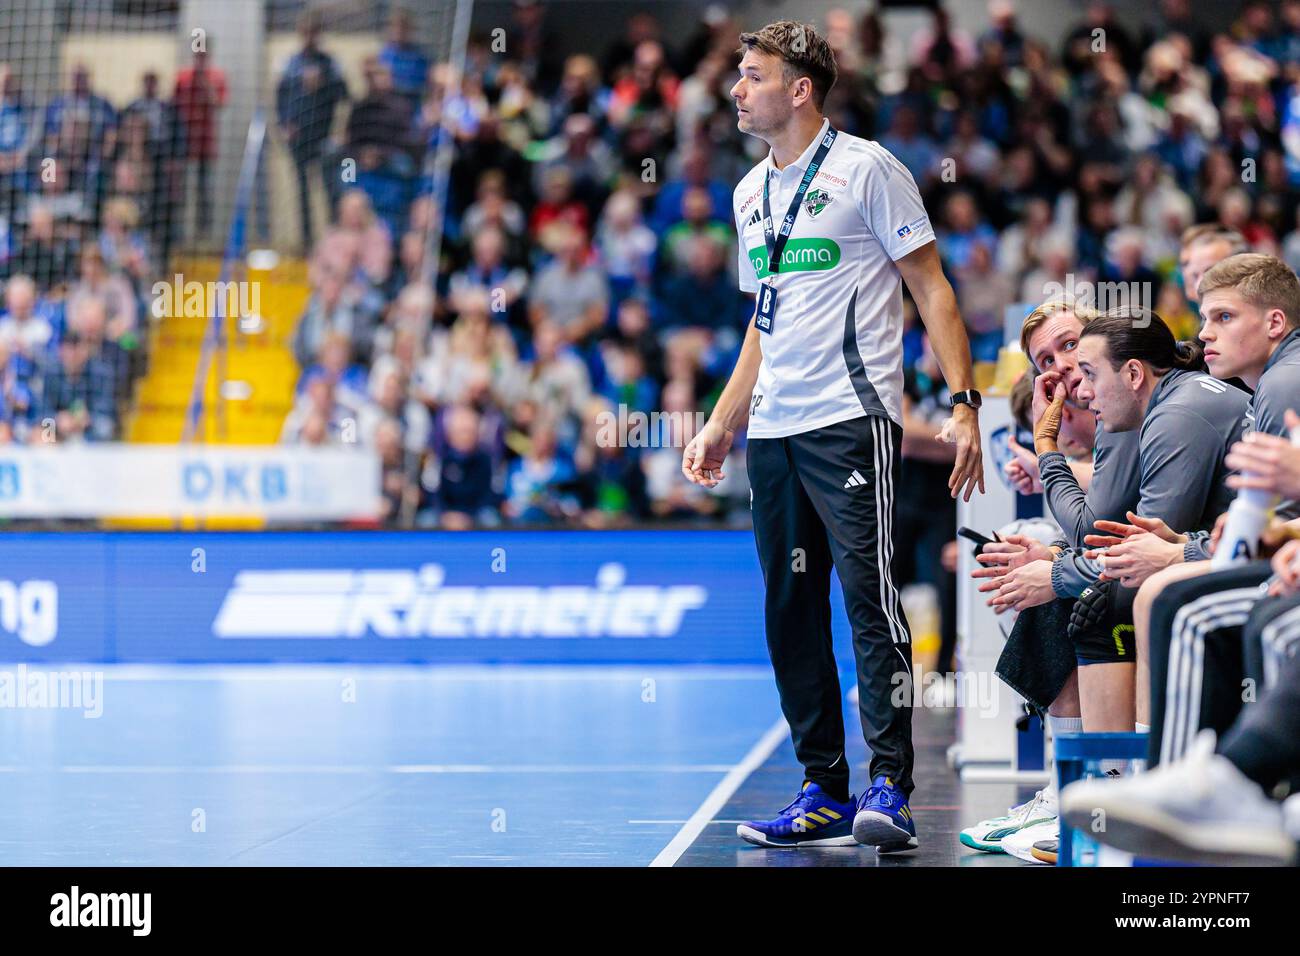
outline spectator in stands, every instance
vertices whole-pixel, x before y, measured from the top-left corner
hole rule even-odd
[[[589,250],[585,230],[565,223],[553,228],[555,259],[538,271],[529,291],[528,301],[529,317],[535,332],[544,324],[549,324],[569,343],[581,343],[604,326],[608,314],[609,298],[607,281],[601,270],[589,264]]]
[[[79,258],[80,268],[79,277],[70,287],[67,300],[67,310],[70,317],[77,315],[83,300],[96,300],[106,315],[106,332],[109,339],[117,341],[137,330],[139,319],[139,301],[126,278],[121,274],[110,271],[98,245],[86,245],[81,251]]]
[[[28,275],[16,275],[7,282],[4,289],[5,312],[0,318],[0,342],[4,343],[11,358],[21,356],[32,362],[42,357],[53,335],[53,329],[48,320],[37,312],[37,286]]]
[[[76,249],[75,242],[57,234],[55,217],[51,208],[43,203],[33,203],[29,208],[27,227],[25,237],[9,264],[10,274],[25,274],[31,276],[41,289],[52,289],[66,283],[74,268]]]
[[[28,164],[40,135],[39,112],[22,93],[20,75],[10,64],[0,64],[0,216],[7,220],[21,208],[18,197],[29,187]]]
[[[450,530],[460,530],[483,524],[493,524],[499,517],[497,509],[500,496],[495,478],[492,457],[483,446],[480,436],[480,417],[470,405],[458,404],[448,409],[445,415],[445,447],[437,462],[437,485],[430,499],[440,526]]]
[[[210,64],[206,44],[193,52],[192,64],[178,71],[175,82],[174,101],[178,117],[184,129],[188,158],[195,172],[196,214],[197,218],[193,235],[203,237],[211,235],[216,225],[213,219],[211,174],[217,155],[216,130],[220,111],[226,106],[228,95],[224,71]]]
[[[555,429],[548,417],[544,415],[536,418],[529,429],[527,451],[511,466],[506,482],[506,496],[502,508],[504,514],[516,521],[532,524],[547,524],[572,517],[579,510],[575,494],[573,466],[560,453]]]
[[[339,268],[323,264],[316,272],[313,292],[294,333],[293,352],[300,366],[307,367],[318,352],[325,337],[332,332],[340,333],[352,342],[357,354],[365,360],[369,358],[377,317],[363,300],[350,288],[348,279]]]
[[[107,370],[109,377],[109,399],[118,407],[128,399],[133,377],[133,355],[138,343],[123,332],[123,326],[110,319],[107,305],[103,299],[89,294],[83,294],[68,300],[67,307],[68,333],[77,335],[84,346],[89,349],[91,357]]]
[[[1144,237],[1141,230],[1132,227],[1116,229],[1109,234],[1107,254],[1098,278],[1099,282],[1120,284],[1122,288],[1121,297],[1129,304],[1140,297],[1147,303],[1154,303],[1160,294],[1162,283],[1161,276],[1144,263]],[[1120,303],[1112,302],[1112,307]]]
[[[171,246],[180,220],[177,214],[181,204],[184,159],[190,150],[185,137],[185,128],[173,101],[162,99],[159,93],[159,79],[156,71],[150,70],[143,75],[143,95],[130,103],[123,112],[123,124],[133,119],[142,123],[146,156],[149,164],[147,180],[149,184],[145,206],[148,212],[144,219],[144,225],[154,244],[159,262],[165,266],[169,262]]]
[[[970,193],[959,192],[952,195],[945,204],[944,212],[945,224],[938,234],[939,248],[946,264],[951,268],[959,271],[965,269],[969,263],[973,247],[977,245],[985,245],[991,261],[997,246],[997,236],[991,226],[981,218],[978,207]]]
[[[337,264],[355,275],[349,277],[378,287],[387,281],[392,265],[392,234],[387,226],[375,213],[369,197],[363,190],[353,188],[343,193],[339,201],[336,223],[327,230],[319,248],[338,252]],[[317,261],[325,261],[328,257],[321,255]]]
[[[276,93],[276,113],[281,132],[289,147],[297,173],[303,246],[309,249],[313,238],[310,182],[312,174],[321,164],[337,105],[347,97],[347,89],[340,70],[333,58],[319,47],[321,28],[319,14],[307,10],[298,22],[303,44],[301,50],[290,59],[278,83]],[[321,169],[324,183],[341,176],[339,168]]]
[[[140,297],[155,273],[146,238],[137,229],[139,222],[138,208],[132,199],[118,197],[110,200],[105,204],[102,229],[98,241],[98,246],[106,268],[112,272],[122,275],[130,284],[135,296]]]
[[[487,227],[473,235],[470,263],[450,277],[449,286],[452,308],[460,312],[462,298],[467,292],[476,291],[488,296],[492,313],[500,319],[514,320],[517,305],[521,304],[528,287],[528,274],[523,268],[510,266],[505,260],[506,242],[504,233],[496,227]]]
[[[597,131],[595,121],[586,114],[576,113],[569,116],[564,122],[561,135],[543,144],[534,166],[533,179],[536,191],[542,194],[548,173],[557,168],[565,169],[572,184],[574,197],[586,206],[590,214],[594,214],[604,202],[615,167],[615,160],[608,146],[596,136]]]
[[[337,395],[343,396],[348,404],[358,408],[362,406],[370,389],[368,372],[365,367],[353,361],[352,346],[348,337],[338,332],[328,332],[322,340],[315,362],[304,370],[297,385],[296,394],[300,397],[314,378],[323,376],[334,384]]]
[[[648,293],[652,278],[657,239],[653,231],[643,222],[639,200],[633,191],[625,188],[613,193],[606,204],[597,227],[595,245],[602,266],[608,277],[612,302],[615,309],[627,296]]]
[[[622,526],[650,517],[645,478],[638,451],[617,440],[609,440],[602,427],[611,415],[617,420],[618,408],[611,409],[603,400],[593,399],[584,414],[585,430],[574,457],[583,527],[605,528]]]
[[[413,39],[413,18],[407,9],[398,8],[393,11],[389,21],[387,41],[378,54],[378,61],[388,72],[391,79],[392,89],[407,102],[408,118],[414,115],[419,106],[421,96],[429,70],[430,62],[421,45]]]
[[[108,441],[116,438],[117,426],[113,373],[105,363],[95,356],[91,344],[83,340],[77,331],[71,329],[59,342],[57,362],[44,374],[36,425],[29,435],[33,442],[47,441],[46,437],[52,424],[54,440],[59,442],[81,440]]]
[[[553,226],[562,225],[574,227],[587,233],[590,216],[587,206],[574,197],[572,174],[567,167],[560,165],[551,167],[543,178],[540,191],[540,201],[536,204],[529,222],[529,235],[535,241],[546,247],[555,241],[547,236]]]
[[[104,162],[115,153],[118,118],[115,110],[108,101],[93,92],[88,67],[79,63],[72,68],[69,91],[53,98],[45,110],[43,128],[45,156],[62,160],[65,165],[55,178],[62,178],[69,193],[83,191],[94,197],[91,201],[96,208],[103,186]]]
[[[706,146],[692,145],[682,155],[679,174],[663,184],[655,199],[654,211],[649,224],[658,234],[663,235],[671,227],[682,219],[685,213],[684,197],[687,192],[702,189],[707,193],[710,201],[709,219],[728,223],[732,215],[732,185],[711,175],[710,156]]]
[[[417,460],[429,448],[432,431],[431,415],[423,404],[410,396],[407,382],[394,362],[381,360],[377,363],[370,377],[369,390],[370,405],[364,407],[361,423],[362,444],[374,443],[374,432],[379,420],[391,422],[398,428],[398,437],[402,447]]]
[[[328,373],[320,372],[308,379],[303,393],[286,419],[281,432],[281,442],[289,444],[338,445],[358,447],[358,422],[361,406],[358,400],[350,394],[341,400],[334,381]]]
[[[460,314],[449,330],[440,328],[434,331],[428,357],[417,372],[422,400],[432,407],[448,406],[470,400],[468,393],[473,383],[480,380],[487,382],[493,398],[498,401],[522,385],[514,342],[503,324],[491,322],[490,299],[484,291],[463,291],[458,302]]]
[[[733,340],[738,340],[738,331],[753,312],[747,298],[737,292],[735,281],[728,274],[727,267],[732,259],[730,245],[717,235],[699,233],[683,240],[680,252],[687,268],[683,274],[666,277],[659,303],[660,310],[656,325],[660,329],[691,327],[711,330],[716,332],[731,331]]]
[[[694,186],[682,195],[682,217],[664,233],[660,245],[658,262],[662,275],[674,274],[679,275],[689,274],[692,270],[693,257],[700,247],[697,238],[704,237],[727,249],[734,240],[732,228],[726,221],[713,216],[711,201],[705,189]]]
[[[417,479],[419,464],[419,456],[413,456],[403,447],[401,425],[395,420],[384,418],[375,425],[370,442],[380,460],[381,474],[380,482],[382,502],[380,508],[380,518],[387,526],[397,526],[409,523],[408,517],[414,513],[420,499],[420,490]]]
[[[1003,341],[1003,330],[1006,309],[1014,302],[1017,291],[1009,277],[995,268],[993,254],[989,245],[977,242],[971,246],[966,265],[956,271],[956,285],[959,308],[969,334],[973,359],[977,361],[996,362],[999,349]]]
[[[572,443],[577,434],[576,421],[591,396],[590,378],[585,364],[565,346],[567,340],[563,330],[552,321],[542,320],[534,328],[534,354],[532,360],[524,364],[517,376],[517,395],[544,410],[551,420],[550,430],[558,432],[567,442]]]
[[[13,348],[12,340],[5,337],[0,330],[0,444],[25,441],[37,403],[32,394],[32,364],[20,353]]]
[[[409,188],[417,172],[415,160],[418,152],[407,100],[393,88],[391,74],[377,57],[368,57],[363,65],[366,87],[365,95],[353,105],[347,121],[342,151],[331,166],[339,166],[345,158],[355,162],[357,179],[392,232],[405,225],[405,208],[409,203]],[[335,205],[343,190],[343,182],[340,176],[331,175],[327,180],[331,205]]]
[[[1195,305],[1199,300],[1197,289],[1201,278],[1208,269],[1229,256],[1238,254],[1249,250],[1245,240],[1240,234],[1214,223],[1191,226],[1183,234],[1179,263],[1184,292],[1188,300]]]
[[[500,229],[507,242],[508,258],[512,261],[523,260],[524,243],[529,223],[520,205],[509,197],[506,176],[500,169],[490,168],[485,171],[479,179],[475,201],[466,209],[463,219],[463,231],[472,237],[485,228],[494,227]]]

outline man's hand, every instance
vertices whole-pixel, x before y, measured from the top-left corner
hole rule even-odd
[[[1019,494],[1028,495],[1042,492],[1043,488],[1036,455],[1032,451],[1021,446],[1013,436],[1008,436],[1008,446],[1013,456],[1004,469],[1004,473]]]
[[[976,559],[983,567],[979,570],[1000,569],[997,575],[989,575],[972,572],[973,576],[985,577],[998,576],[1036,560],[1053,561],[1055,553],[1036,539],[1023,535],[1009,535],[1002,541],[985,544]]]
[[[1035,377],[1031,404],[1031,417],[1033,423],[1037,423],[1044,415],[1052,402],[1056,385],[1064,382],[1063,376],[1059,372],[1053,371],[1046,371]]]
[[[1269,586],[1268,593],[1270,597],[1288,597],[1300,591],[1300,540],[1292,540],[1281,547],[1271,559],[1271,569],[1277,577]]]
[[[1288,439],[1254,431],[1244,439],[1234,444],[1225,460],[1226,466],[1239,473],[1227,477],[1226,484],[1235,489],[1259,489],[1290,499],[1300,498],[1300,447],[1293,446]],[[1288,427],[1300,426],[1300,419],[1289,409],[1285,414]]]
[[[1228,512],[1224,511],[1217,519],[1211,533],[1207,547],[1208,552],[1212,557],[1216,551],[1226,525],[1228,516]]]
[[[1123,587],[1138,588],[1146,579],[1156,572],[1183,560],[1183,545],[1164,540],[1152,533],[1142,532],[1128,537],[1118,544],[1108,547],[1103,555],[1100,551],[1086,552],[1085,556],[1099,558],[1104,569],[1099,579],[1118,581]]]
[[[982,453],[977,410],[968,405],[958,404],[952,409],[953,415],[946,420],[936,439],[957,446],[954,467],[949,480],[950,495],[955,498],[964,491],[963,501],[969,501],[976,487],[982,495],[985,491],[982,461]]]
[[[722,470],[722,465],[734,439],[734,432],[710,420],[686,446],[683,454],[682,471],[686,478],[693,483],[709,488],[715,487],[725,476]]]
[[[1057,441],[1059,436],[1067,390],[1065,385],[1058,375],[1054,378],[1047,380],[1052,373],[1045,373],[1036,379],[1034,403],[1036,407],[1039,402],[1039,389],[1044,391],[1047,401],[1042,414],[1035,418],[1034,429],[1034,440],[1035,450],[1038,455],[1058,451]]]
[[[1131,536],[1143,533],[1149,533],[1169,543],[1186,544],[1189,539],[1188,535],[1175,532],[1161,519],[1142,517],[1129,510],[1126,514],[1129,524],[1102,519],[1094,522],[1096,528],[1107,533],[1103,535],[1085,535],[1084,544],[1096,548],[1107,548],[1120,543]],[[1088,553],[1084,556],[1092,559],[1095,555]]]
[[[998,615],[1008,610],[1022,611],[1030,607],[1047,604],[1056,596],[1051,584],[1052,561],[1035,560],[1006,574],[996,592],[987,603]]]

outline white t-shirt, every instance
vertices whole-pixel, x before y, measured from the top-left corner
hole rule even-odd
[[[901,425],[903,307],[901,277],[893,262],[934,240],[934,233],[912,175],[892,154],[876,143],[840,131],[808,189],[783,252],[781,267],[775,281],[778,296],[772,333],[760,333],[762,360],[749,418],[748,435],[755,438],[785,437],[870,414],[884,415]],[[769,155],[742,179],[733,194],[733,211],[739,237],[739,288],[753,294],[768,271],[762,208],[763,177],[771,175],[770,206],[775,224],[780,223],[829,125],[828,119],[800,158],[778,172]]]

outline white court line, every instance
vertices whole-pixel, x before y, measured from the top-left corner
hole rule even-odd
[[[731,764],[683,764],[661,765],[639,764],[537,764],[503,765],[453,764],[347,765],[310,764],[306,765],[267,764],[263,765],[222,765],[200,766],[166,765],[114,765],[0,766],[0,772],[36,774],[50,772],[77,774],[373,774],[381,773],[396,774],[552,774],[709,773],[723,773],[733,769]]]
[[[698,837],[704,829],[751,774],[762,765],[781,742],[789,737],[789,728],[782,716],[773,724],[738,764],[731,768],[673,839],[650,863],[650,867],[671,867]]]
[[[640,819],[638,820],[628,820],[627,824],[644,825],[681,825],[689,822],[685,820],[666,820]],[[715,818],[708,821],[708,825],[738,825],[748,821],[738,819],[732,820],[720,818]]]
[[[415,682],[441,682],[475,680],[522,680],[535,682],[620,679],[643,680],[648,674],[659,675],[665,672],[674,680],[771,680],[771,667],[755,665],[712,665],[663,663],[558,665],[546,664],[485,664],[479,665],[424,663],[360,663],[284,664],[262,663],[232,664],[111,664],[87,662],[52,662],[44,669],[100,671],[110,680],[126,681],[193,682],[236,680],[254,681],[333,680],[341,673],[354,673],[362,677]]]

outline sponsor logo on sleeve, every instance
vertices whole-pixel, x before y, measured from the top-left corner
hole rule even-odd
[[[928,221],[926,217],[922,216],[905,225],[900,227],[896,231],[898,238],[903,239],[907,238],[927,224]]]

